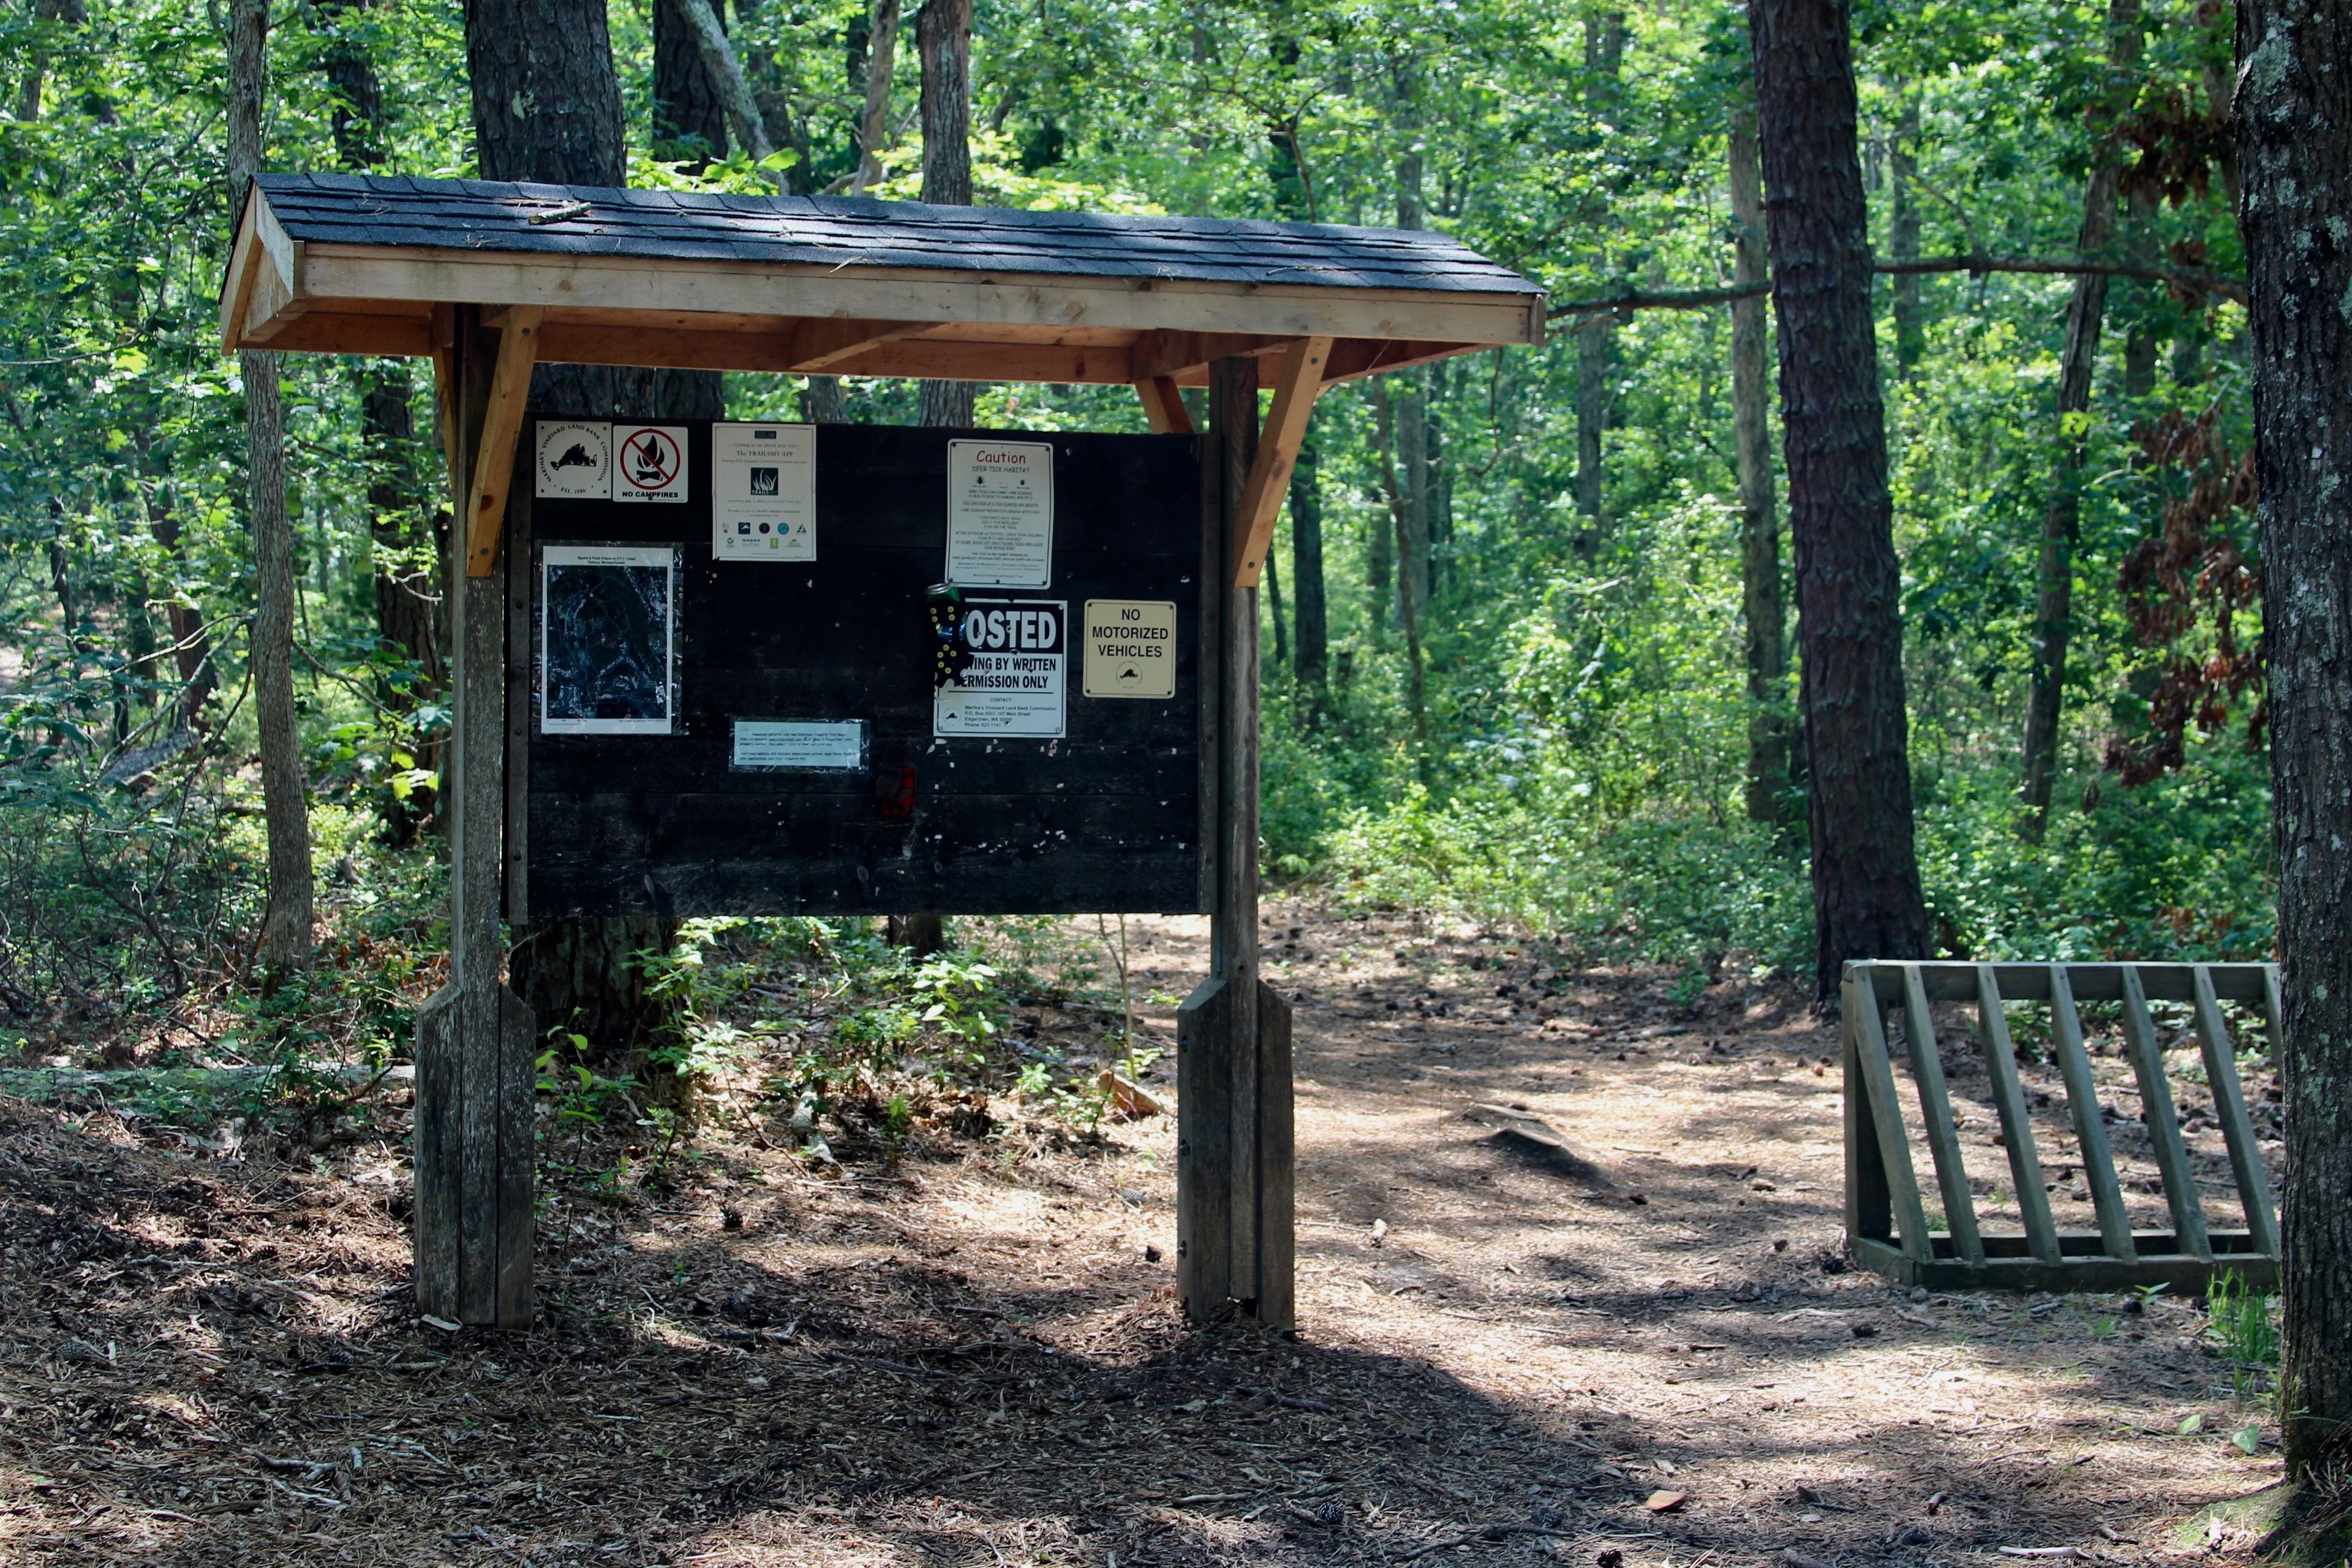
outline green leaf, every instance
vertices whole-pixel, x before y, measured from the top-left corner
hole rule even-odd
[[[2178,1435],[2186,1436],[2198,1434],[2203,1429],[2204,1418],[2201,1414],[2189,1415],[2183,1419],[2177,1429]]]
[[[2262,1444],[2259,1426],[2250,1425],[2232,1434],[2231,1441],[2238,1447],[2250,1456],[2257,1454]]]

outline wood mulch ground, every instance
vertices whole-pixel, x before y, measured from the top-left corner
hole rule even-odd
[[[576,1176],[542,1184],[541,1328],[528,1336],[435,1328],[408,1301],[402,1152],[378,1142],[286,1163],[142,1136],[104,1110],[0,1102],[0,1563],[814,1564],[1592,1563],[1718,1565],[2236,1558],[2248,1542],[2182,1521],[2276,1478],[2265,1409],[2236,1396],[2185,1302],[1907,1294],[1843,1266],[1835,1043],[1787,992],[1722,982],[1679,1004],[1668,973],[1550,969],[1527,946],[1470,930],[1269,902],[1269,977],[1297,999],[1300,1326],[1297,1338],[1183,1328],[1172,1299],[1172,1129],[1163,1117],[1116,1124],[1093,1146],[1016,1114],[986,1141],[919,1131],[896,1163],[845,1137],[840,1171],[811,1166],[756,1119],[712,1133],[667,1192]],[[1204,921],[1140,921],[1138,989],[1172,996],[1201,973]],[[1978,1172],[2003,1173],[1962,1036],[1946,1046]],[[1469,1111],[1515,1103],[1562,1131],[1591,1164],[1563,1164]],[[2126,1126],[2128,1077],[2111,1055],[2098,1064]],[[2062,1219],[2086,1221],[2059,1171]],[[2219,1141],[2197,1136],[2220,1194]]]

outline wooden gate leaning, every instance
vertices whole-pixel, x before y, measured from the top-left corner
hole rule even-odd
[[[2221,1004],[2226,999],[2261,1007],[2273,1052],[2280,1036],[2279,984],[2275,965],[2249,963],[1994,963],[1866,961],[1848,963],[1842,976],[1846,1234],[1856,1261],[1899,1282],[1933,1288],[2071,1291],[2162,1285],[2200,1296],[2217,1275],[2233,1270],[2255,1289],[2275,1288],[2279,1249],[2276,1211],[2260,1146],[2245,1104]],[[1979,1226],[1928,1007],[1933,1001],[1971,1003],[2022,1221],[2022,1234],[1986,1234]],[[2050,1045],[2064,1083],[2080,1163],[2097,1221],[2095,1232],[2060,1231],[2053,1219],[2003,1004],[2041,1003],[2048,1008]],[[2170,1231],[2132,1230],[2089,1060],[2077,1004],[2119,1002],[2124,1046],[2140,1091],[2145,1126],[2172,1223]],[[2242,1229],[2209,1229],[2168,1080],[2150,1001],[2187,1003],[2247,1225]],[[1942,1204],[1943,1227],[1933,1228],[1918,1182],[1890,1053],[1888,1016],[1902,1011],[1905,1044]]]

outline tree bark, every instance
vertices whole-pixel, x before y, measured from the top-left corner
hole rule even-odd
[[[2071,292],[2061,364],[2054,462],[2038,563],[2035,624],[2030,645],[2031,681],[2021,772],[2020,832],[2028,842],[2039,844],[2046,832],[2055,778],[2071,629],[2074,557],[2079,531],[2086,426],[2108,281],[2103,275],[2078,275]],[[2096,255],[2115,241],[2119,169],[2110,156],[2095,166],[2086,187],[2078,253]],[[2116,78],[2137,66],[2140,52],[2139,0],[2109,0],[2109,64]]]
[[[1297,683],[1313,696],[1319,694],[1326,679],[1328,638],[1323,548],[1323,522],[1316,446],[1310,441],[1302,441],[1292,472],[1289,499],[1294,566],[1295,655],[1294,672]]]
[[[851,195],[861,194],[881,179],[880,153],[890,144],[888,109],[895,68],[896,47],[901,8],[899,0],[876,0],[868,37],[863,105],[858,133],[860,163],[849,187]]]
[[[1927,926],[1914,843],[1899,595],[1872,300],[1872,267],[1856,136],[1856,99],[1847,9],[1842,0],[1755,0],[1749,13],[1757,84],[1800,624],[1816,931],[1817,1005],[1834,1007],[1843,963],[1853,958],[1918,958],[1927,951]]]
[[[256,606],[249,647],[258,732],[264,816],[268,844],[269,883],[260,942],[260,961],[273,974],[305,969],[310,963],[314,917],[312,860],[291,668],[296,585],[291,528],[287,508],[283,409],[276,354],[249,351],[239,354],[247,410],[251,528],[256,574]],[[250,183],[260,168],[267,83],[268,0],[236,0],[230,17],[229,166],[232,212],[240,212]]]
[[[1770,826],[1783,821],[1792,728],[1786,709],[1787,649],[1775,482],[1769,442],[1767,327],[1763,298],[1750,295],[1731,302],[1731,378],[1736,468],[1741,508],[1741,547],[1745,656],[1749,701],[1746,805],[1751,820]],[[1734,232],[1734,279],[1739,283],[1761,280],[1768,271],[1766,222],[1753,100],[1741,104],[1728,138],[1729,184]]]
[[[1906,88],[1901,93],[1901,108],[1890,158],[1891,174],[1890,251],[1897,263],[1916,261],[1920,255],[1920,221],[1915,195],[1916,146],[1920,134],[1920,117],[1916,96]],[[1922,282],[1917,273],[1895,275],[1892,290],[1898,375],[1907,381],[1925,352],[1925,318]]]
[[[767,158],[775,149],[745,73],[728,39],[724,27],[710,0],[669,0],[670,5],[689,32],[701,68],[701,84],[716,97],[740,145],[755,160]]]
[[[1577,542],[1578,552],[1588,561],[1598,556],[1602,531],[1603,483],[1603,437],[1610,411],[1609,371],[1614,329],[1606,317],[1584,324],[1577,333],[1576,429],[1577,439],[1576,506],[1585,523]],[[1595,115],[1605,121],[1613,120],[1618,103],[1626,19],[1621,11],[1587,16],[1583,27],[1588,102]]]
[[[923,132],[921,199],[928,204],[970,205],[973,198],[969,148],[971,46],[974,0],[928,0],[915,18],[920,64],[920,112]],[[925,381],[919,394],[919,424],[929,426],[960,428],[972,426],[978,385],[972,382]]]
[[[2250,290],[2255,452],[2266,642],[2284,1014],[2279,1056],[2287,1145],[2282,1200],[2284,1332],[2279,1394],[2283,1448],[2291,1479],[2315,1480],[2352,1453],[2352,1142],[2343,1131],[2352,1103],[2352,405],[2344,395],[2352,361],[2352,4],[2345,0],[2239,0],[2236,38],[2241,67],[2235,114]]]
[[[484,179],[619,186],[626,179],[621,103],[602,0],[467,0],[467,37],[478,163]],[[637,952],[668,950],[677,924],[652,916],[532,921],[509,956],[509,983],[542,1025],[578,1031],[603,1052],[617,1053],[642,1046],[668,1018],[663,1003],[648,995]],[[531,407],[593,417],[709,419],[724,416],[720,380],[717,373],[555,364],[534,372]]]
[[[707,68],[700,30],[688,12],[694,0],[657,0],[653,8],[654,73],[653,149],[656,157],[682,163],[697,174],[729,153],[728,107],[711,72]],[[723,29],[723,24],[714,13],[711,24]]]

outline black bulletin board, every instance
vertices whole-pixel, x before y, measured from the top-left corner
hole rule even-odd
[[[814,428],[814,561],[715,559],[712,534],[712,426],[681,421],[685,500],[672,503],[583,498],[580,453],[553,483],[571,498],[538,494],[538,422],[525,422],[509,521],[509,915],[1198,912],[1209,907],[1200,679],[1204,531],[1197,438],[828,426]],[[997,609],[1007,648],[1037,648],[1055,630],[1050,614],[1012,603],[1062,605],[1063,735],[939,738],[933,674],[939,649],[926,594],[946,575],[950,441],[981,439],[1051,446],[1052,540],[1046,588],[961,585],[965,611]],[[1173,605],[1171,697],[1086,695],[1088,601]],[[649,452],[641,471],[658,492],[662,455]],[[667,637],[667,689],[651,649]]]

